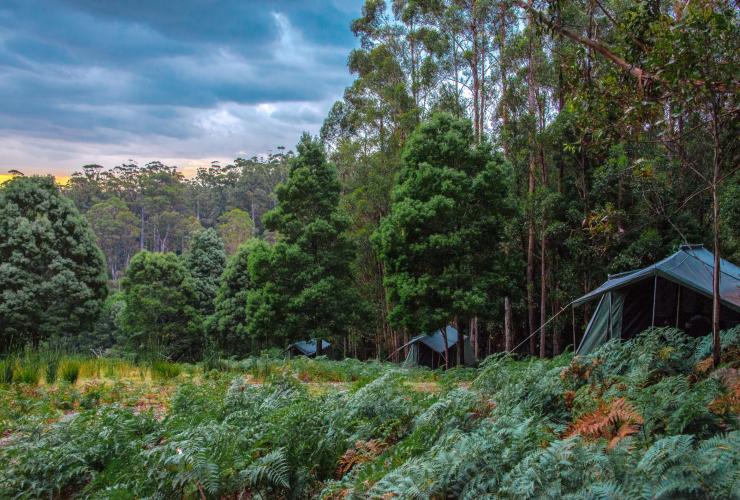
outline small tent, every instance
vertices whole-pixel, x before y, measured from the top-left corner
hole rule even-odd
[[[406,345],[409,349],[405,364],[407,366],[426,366],[432,368],[436,368],[445,366],[445,344],[442,330],[438,330],[431,334],[421,334],[411,339]],[[450,366],[454,365],[457,359],[458,337],[458,330],[449,324],[445,329],[447,338],[448,351],[451,358],[450,362]],[[475,361],[469,338],[464,335],[464,345],[463,356],[464,364],[468,366],[474,365]]]
[[[317,347],[317,343],[316,339],[305,341],[300,341],[292,344],[283,352],[287,353],[288,357],[300,356],[304,356],[312,358],[316,356]],[[331,344],[325,340],[321,340],[322,355],[327,354],[329,347],[330,349]]]
[[[676,253],[646,268],[609,276],[607,281],[596,289],[573,302],[574,306],[599,299],[576,353],[588,354],[611,338],[629,339],[651,326],[673,326],[684,330],[692,336],[703,336],[711,331],[714,255],[700,245],[682,245]],[[730,328],[740,323],[740,268],[721,258],[720,265],[720,325],[722,329]]]

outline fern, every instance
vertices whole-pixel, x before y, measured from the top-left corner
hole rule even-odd
[[[288,460],[284,449],[278,449],[272,451],[261,457],[247,468],[240,472],[240,476],[243,481],[245,486],[258,489],[262,487],[266,487],[276,489],[289,489],[290,485],[289,470]]]

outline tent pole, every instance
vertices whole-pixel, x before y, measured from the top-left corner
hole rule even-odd
[[[571,303],[572,317],[572,331],[573,339],[574,353],[577,348],[576,343],[576,335],[575,320],[575,316],[574,307]]]
[[[680,309],[681,291],[681,287],[682,286],[678,285],[677,299],[676,308],[676,316],[675,327],[678,328]]]
[[[655,327],[655,316],[656,304],[657,282],[657,273],[655,274],[654,283],[653,297],[652,316],[651,327]]]
[[[610,341],[613,337],[612,322],[612,292],[608,292],[609,298],[609,337]]]

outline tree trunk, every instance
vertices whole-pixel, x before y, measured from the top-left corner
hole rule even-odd
[[[456,361],[457,366],[462,366],[464,357],[464,335],[462,329],[462,324],[457,324],[458,332],[458,337],[456,353],[457,355],[457,363]]]
[[[445,369],[449,369],[450,365],[449,349],[447,335],[447,326],[445,325],[441,330],[442,335],[443,339],[445,359]]]
[[[479,342],[478,319],[477,315],[471,319],[470,326],[470,333],[469,333],[473,350],[474,359],[478,360],[480,355]]]
[[[478,63],[478,59],[479,55],[478,50],[478,43],[477,24],[474,18],[471,24],[471,32],[473,44],[473,48],[470,61],[473,88],[472,89],[474,134],[476,142],[480,142],[480,112],[479,105],[480,87]],[[472,12],[471,16],[475,16]]]
[[[479,91],[480,97],[479,122],[479,128],[478,126],[479,134],[477,140],[478,144],[481,142],[483,134],[485,122],[485,107],[486,103],[485,88],[485,74],[486,76],[485,59],[486,41],[485,32],[481,34],[480,53],[480,87]]]
[[[712,314],[712,333],[713,341],[712,354],[713,364],[715,368],[721,363],[720,314],[720,278],[721,274],[720,261],[720,255],[721,251],[719,234],[720,230],[720,206],[718,189],[720,180],[721,168],[719,155],[720,147],[719,127],[718,123],[719,117],[719,109],[715,102],[712,111],[712,132],[714,144],[713,165],[711,188],[712,199],[714,258],[713,281]]]
[[[547,320],[547,259],[547,239],[545,234],[546,224],[544,215],[543,214],[541,232],[541,255],[540,278],[541,282],[540,293],[540,345],[539,354],[540,358],[544,358],[546,355],[546,333],[547,329],[544,326]]]
[[[507,88],[507,69],[505,52],[506,48],[506,27],[507,9],[506,2],[500,2],[501,16],[499,26],[499,36],[500,40],[499,53],[499,60],[501,79],[501,100],[500,107],[502,126],[505,133],[508,128],[508,123]],[[508,139],[503,138],[502,145],[505,159],[510,159]]]
[[[140,250],[144,250],[145,234],[145,213],[143,205],[141,208],[140,217],[140,221],[141,226],[140,231]]]
[[[513,341],[511,329],[511,314],[512,316],[511,303],[510,299],[507,295],[504,299],[504,307],[505,311],[504,320],[505,352],[511,352],[513,349]]]
[[[534,273],[535,233],[534,211],[532,206],[535,189],[536,150],[535,137],[536,123],[532,123],[529,141],[529,148],[528,195],[529,199],[527,261],[526,275],[527,281],[527,299],[530,354],[535,355],[536,346],[534,335],[536,329],[535,322]],[[531,13],[529,17],[528,66],[528,109],[533,119],[536,115],[536,103],[533,46],[533,39],[534,20]]]
[[[547,282],[547,227],[547,221],[546,206],[543,206],[541,218],[540,267],[540,325],[541,329],[540,334],[540,358],[546,357],[546,341],[547,337],[545,325],[547,318],[547,299],[548,295]],[[544,159],[544,156],[540,145],[541,181],[542,189],[546,191],[548,184],[548,174]]]

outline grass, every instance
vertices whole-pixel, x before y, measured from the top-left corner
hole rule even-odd
[[[81,363],[76,359],[68,359],[61,363],[61,379],[65,382],[71,385],[75,385],[76,384],[80,374],[80,367]]]
[[[178,364],[165,361],[161,361],[153,361],[151,365],[151,370],[152,378],[160,380],[169,380],[177,377],[183,372],[182,366]]]

